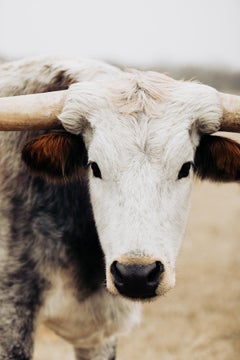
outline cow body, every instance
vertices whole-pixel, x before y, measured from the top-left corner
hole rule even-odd
[[[124,299],[118,298],[108,293],[104,287],[105,275],[104,257],[100,246],[91,208],[87,180],[79,181],[74,184],[51,184],[39,177],[33,177],[27,172],[20,158],[22,148],[27,140],[37,135],[37,132],[11,132],[0,134],[1,148],[1,188],[0,227],[1,231],[0,254],[1,258],[0,313],[0,360],[18,359],[25,360],[32,358],[34,330],[39,322],[44,322],[58,334],[75,346],[77,359],[113,359],[115,344],[114,339],[115,335],[128,329],[138,320],[138,306]],[[1,71],[1,96],[40,92],[65,88],[72,82],[79,81],[82,76],[89,78],[96,74],[109,73],[110,66],[96,62],[91,68],[90,74],[83,74],[82,62],[74,64],[76,69],[73,75],[69,69],[74,68],[73,64],[42,59],[29,63],[6,64]]]
[[[230,166],[225,159],[211,168],[211,177],[216,180],[218,170],[225,181],[231,181],[239,178],[240,149],[236,143],[206,137],[201,148],[201,135],[218,130],[222,113],[217,95],[213,90],[198,84],[177,82],[159,74],[125,71],[96,61],[78,62],[44,58],[35,60],[16,62],[2,65],[0,72],[0,96],[7,96],[67,89],[72,84],[73,89],[60,117],[66,130],[79,135],[73,135],[62,131],[56,134],[39,132],[12,132],[0,134],[0,204],[0,279],[0,360],[32,360],[34,332],[39,322],[43,322],[75,347],[76,359],[109,360],[114,358],[117,335],[128,330],[139,321],[139,303],[132,300],[152,298],[163,294],[175,285],[175,263],[184,232],[188,211],[194,160],[196,170],[201,177],[208,177],[207,165],[201,166],[201,158],[210,156],[215,165],[216,145],[226,150],[227,157],[234,150],[236,155]],[[29,172],[21,159],[21,152],[24,147],[23,157],[35,175]],[[47,179],[39,176],[47,171]]]

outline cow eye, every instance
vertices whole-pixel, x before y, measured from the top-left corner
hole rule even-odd
[[[188,176],[190,171],[191,167],[193,164],[192,162],[187,162],[183,164],[178,174],[178,179],[180,179]]]
[[[94,177],[100,178],[100,179],[102,178],[100,169],[99,168],[96,162],[90,162],[90,166],[91,166]]]

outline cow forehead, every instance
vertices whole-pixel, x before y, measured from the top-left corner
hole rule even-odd
[[[106,105],[100,107],[95,111],[90,120],[94,129],[90,154],[97,159],[99,155],[107,159],[110,155],[118,162],[125,158],[146,154],[152,161],[156,161],[177,156],[179,158],[191,157],[193,148],[197,145],[192,133],[194,125],[204,128],[204,132],[213,132],[217,130],[221,116],[221,108],[215,90],[204,85],[188,82],[176,81],[164,75],[151,72],[135,72],[126,74],[116,81],[111,81],[110,85],[103,89],[103,93],[106,98]]]
[[[143,137],[155,138],[154,133],[161,134],[161,138],[165,140],[165,134],[175,134],[189,130],[195,123],[200,132],[211,133],[219,130],[222,111],[219,97],[216,90],[205,85],[189,82],[177,81],[157,72],[148,72],[134,71],[132,72],[123,72],[110,78],[95,81],[75,84],[71,86],[68,100],[60,117],[65,129],[76,134],[84,133],[87,148],[91,141],[89,126],[96,133],[108,133],[109,137],[115,137],[117,132],[123,137],[129,138],[130,133],[133,140],[138,135],[142,142]]]
[[[105,127],[100,126],[95,129],[89,150],[89,160],[97,162],[103,172],[109,173],[115,170],[118,174],[122,171],[137,168],[152,164],[155,169],[170,168],[175,168],[179,163],[193,160],[193,145],[187,124],[179,129],[168,128],[161,119],[151,118],[144,114],[138,115],[131,115],[117,118],[112,126],[108,123]],[[146,170],[150,167],[145,166]]]
[[[134,71],[131,73],[126,73],[108,82],[100,83],[99,91],[94,100],[98,99],[100,103],[91,103],[93,110],[90,123],[95,127],[114,128],[118,126],[126,127],[129,129],[143,129],[149,123],[149,127],[164,131],[171,130],[173,133],[179,130],[189,129],[196,120],[202,121],[202,127],[205,127],[206,132],[214,132],[219,125],[219,121],[222,115],[220,100],[215,89],[204,85],[192,82],[177,81],[162,74],[154,72],[148,72]]]

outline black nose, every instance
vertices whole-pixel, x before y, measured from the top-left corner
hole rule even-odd
[[[119,293],[127,297],[137,299],[144,299],[151,298],[156,296],[156,290],[158,286],[160,279],[161,274],[164,272],[164,268],[163,264],[159,261],[146,265],[125,265],[115,261],[112,264],[110,269],[114,279],[114,283]]]

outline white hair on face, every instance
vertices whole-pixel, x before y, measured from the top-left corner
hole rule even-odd
[[[130,70],[127,72],[122,72],[116,76],[93,82],[83,82],[71,85],[68,91],[67,99],[62,112],[58,117],[67,131],[76,134],[85,133],[85,140],[88,144],[88,139],[95,125],[99,126],[103,119],[108,116],[110,109],[114,119],[114,113],[125,117],[126,121],[139,122],[138,119],[145,116],[158,118],[162,110],[162,106],[178,82],[163,74],[151,72],[152,71],[145,72],[134,70]],[[141,121],[141,127],[136,127],[134,144],[141,144],[138,146],[143,147],[146,142],[145,138],[147,134],[147,121]],[[145,126],[146,132],[142,131]]]
[[[70,132],[75,134],[79,134],[83,132],[86,127],[88,123],[88,118],[94,116],[95,109],[100,109],[104,108],[108,105],[107,101],[107,97],[103,96],[103,90],[101,86],[97,83],[89,82],[83,82],[74,84],[69,88],[66,101],[62,113],[58,117],[61,122],[66,130]]]
[[[120,80],[113,83],[112,88],[113,100],[115,104],[119,108],[119,112],[125,114],[131,114],[137,112],[150,112],[154,107],[150,105],[154,105],[154,101],[162,103],[166,100],[169,95],[170,91],[173,90],[177,82],[171,78],[163,74],[158,73],[149,71],[145,72],[134,70],[130,70],[130,72],[124,73]]]
[[[111,76],[101,77],[93,82],[88,81],[74,84],[70,86],[64,108],[59,118],[67,131],[77,134],[83,132],[86,127],[89,116],[93,118],[96,111],[107,109],[114,107],[114,111],[120,114],[127,115],[133,115],[142,113],[152,118],[157,117],[158,119],[164,109],[182,112],[191,119],[191,127],[194,119],[199,132],[210,133],[217,131],[220,126],[220,120],[222,116],[222,110],[216,90],[208,86],[193,82],[177,81],[163,74],[151,71],[140,71],[132,69],[125,72],[119,72]]]
[[[113,261],[127,261],[131,258],[146,259],[151,262],[162,261],[166,270],[159,288],[160,295],[173,286],[175,262],[184,232],[188,213],[192,174],[178,181],[178,174],[183,164],[194,160],[194,152],[200,138],[199,132],[209,133],[218,130],[222,112],[218,96],[215,90],[206,86],[191,82],[176,81],[159,73],[132,70],[119,73],[115,76],[97,80],[93,82],[76,84],[70,87],[69,97],[60,118],[67,130],[78,134],[82,132],[88,152],[89,160],[97,163],[103,179],[96,178],[89,173],[89,187],[94,216],[101,244],[106,258],[107,284],[110,291],[114,292],[114,286],[111,282],[110,266]]]

